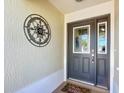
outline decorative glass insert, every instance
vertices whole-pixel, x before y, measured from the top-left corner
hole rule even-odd
[[[87,26],[74,27],[73,30],[73,53],[90,53],[90,25],[85,25]]]
[[[97,27],[98,25],[98,30],[97,28],[98,32],[98,36],[97,41],[98,39],[98,43],[97,48],[98,46],[97,50],[98,54],[107,54],[107,22],[102,22],[98,23]]]

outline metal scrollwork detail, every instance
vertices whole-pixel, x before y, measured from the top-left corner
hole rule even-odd
[[[41,16],[37,14],[32,14],[30,15],[25,19],[24,24],[24,32],[26,36],[26,37],[30,43],[34,45],[34,46],[41,47],[46,46],[49,42],[51,38],[51,32],[50,27],[47,21]]]

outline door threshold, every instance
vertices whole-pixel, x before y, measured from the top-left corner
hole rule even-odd
[[[108,90],[109,89],[103,86],[97,85],[95,86],[97,87]]]
[[[84,83],[85,84],[94,86],[95,84],[84,81],[71,78],[68,79],[75,81],[76,81],[80,83]]]

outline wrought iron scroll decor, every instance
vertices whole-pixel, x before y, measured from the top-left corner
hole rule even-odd
[[[32,14],[30,15],[25,19],[24,24],[24,31],[25,35],[29,42],[35,46],[40,47],[46,46],[49,42],[51,38],[51,32],[50,27],[47,21],[41,16],[37,14]]]

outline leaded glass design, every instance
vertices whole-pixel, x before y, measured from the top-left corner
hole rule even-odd
[[[107,52],[107,22],[100,22],[102,23],[98,23],[97,27],[98,25],[98,30],[97,28],[98,32],[98,36],[97,41],[98,42],[97,45],[98,43],[97,48],[97,52],[100,54],[106,54]]]
[[[85,25],[87,26],[74,27],[73,30],[73,53],[90,53],[90,25]]]

